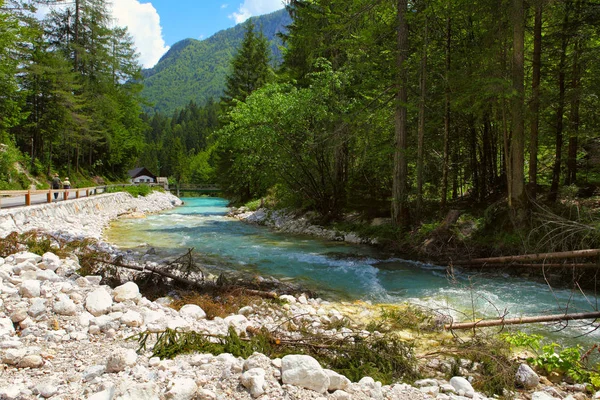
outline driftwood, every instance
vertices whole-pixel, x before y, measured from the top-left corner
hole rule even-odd
[[[181,284],[197,288],[198,289],[206,289],[209,285],[213,285],[212,281],[209,283],[203,280],[199,282],[186,278],[177,275],[160,268],[145,266],[131,265],[123,263],[119,257],[116,259],[111,261],[104,259],[94,259],[94,261],[107,264],[115,267],[128,269],[143,272],[147,272],[159,275],[163,277],[169,278]],[[242,287],[235,288],[235,289],[247,294],[265,298],[274,299],[278,298],[278,294],[273,291],[264,291],[249,289]],[[183,258],[184,260],[191,254],[192,248],[184,255],[168,265],[179,264]],[[204,277],[203,272],[202,275]]]
[[[511,267],[546,268],[544,267],[555,268],[565,267],[574,268],[598,268],[600,264],[590,263],[520,263],[513,262],[509,263],[491,263],[477,264],[473,264],[474,266],[483,267]]]
[[[481,320],[474,322],[452,323],[443,325],[446,330],[481,328],[486,327],[525,324],[531,323],[552,322],[588,319],[595,319],[600,318],[600,312],[590,312],[588,313],[560,314],[532,317],[504,318],[489,320]]]
[[[513,256],[496,257],[486,258],[480,258],[468,260],[461,260],[452,262],[453,265],[476,265],[492,263],[493,264],[502,264],[514,262],[523,262],[530,261],[528,262],[575,258],[584,258],[600,256],[600,249],[588,249],[586,250],[581,250],[562,252],[548,253],[532,254]]]

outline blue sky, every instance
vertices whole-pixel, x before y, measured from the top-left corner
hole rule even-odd
[[[249,17],[269,13],[284,7],[285,0],[113,0],[113,13],[118,25],[127,26],[133,37],[139,53],[141,62],[145,68],[153,66],[172,44],[187,38],[204,39],[223,29],[229,28],[244,21]]]

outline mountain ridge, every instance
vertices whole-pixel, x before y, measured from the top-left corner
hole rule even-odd
[[[142,97],[151,105],[146,107],[146,111],[165,113],[169,114],[178,109],[183,107],[191,101],[202,104],[210,98],[219,98],[223,92],[231,60],[235,55],[244,35],[244,23],[218,32],[204,40],[189,38],[177,42],[165,53],[154,67],[142,70],[144,88],[141,93]],[[291,23],[291,19],[285,8],[272,13],[251,18],[255,25],[262,30],[270,45],[272,53],[272,59],[275,64],[279,63],[282,57],[280,46],[281,42],[278,33],[287,31],[285,27]]]

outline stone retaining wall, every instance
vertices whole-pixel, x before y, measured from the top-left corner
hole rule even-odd
[[[121,215],[133,212],[149,213],[171,208],[182,203],[177,197],[168,193],[154,192],[145,197],[133,198],[130,194],[123,192],[103,194],[87,198],[9,209],[0,210],[0,239],[15,231],[20,233],[36,229],[52,232],[66,232],[76,236],[81,236],[99,238],[104,227],[112,220]]]

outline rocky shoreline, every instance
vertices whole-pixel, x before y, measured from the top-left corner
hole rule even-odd
[[[137,343],[126,339],[144,332],[161,332],[168,328],[193,331],[218,336],[226,335],[230,327],[240,334],[253,329],[273,330],[285,326],[284,322],[300,320],[317,334],[343,337],[350,332],[347,328],[326,328],[327,324],[341,320],[347,315],[353,319],[374,317],[374,311],[361,304],[334,303],[300,296],[279,296],[280,304],[264,304],[244,307],[228,317],[208,319],[201,308],[190,303],[177,310],[169,307],[170,299],[162,298],[151,301],[141,295],[136,284],[129,282],[114,288],[102,284],[102,276],[81,276],[77,274],[80,266],[76,256],[61,258],[50,252],[41,256],[24,251],[0,259],[0,352],[3,370],[0,376],[0,399],[80,399],[103,400],[180,399],[400,399],[487,399],[485,395],[474,391],[469,381],[477,373],[478,363],[461,362],[460,376],[444,379],[450,373],[448,364],[439,359],[430,360],[426,369],[432,378],[405,384],[383,385],[367,376],[353,383],[345,377],[324,368],[311,356],[291,355],[275,360],[257,352],[245,360],[230,354],[194,354],[178,356],[172,360],[152,358],[152,343],[144,350],[136,353]],[[586,399],[589,388],[583,385],[552,385],[523,364],[516,378],[525,389],[510,396],[521,399]],[[64,237],[99,237],[103,226],[121,214],[113,207],[91,223],[83,223],[74,217],[68,226],[61,222],[59,232],[51,228],[59,225],[45,217],[27,220],[28,229],[47,229]],[[154,194],[145,199],[122,200],[128,212],[152,212],[178,204],[170,194]],[[590,398],[600,398],[600,391]],[[289,331],[290,338],[298,333]]]

